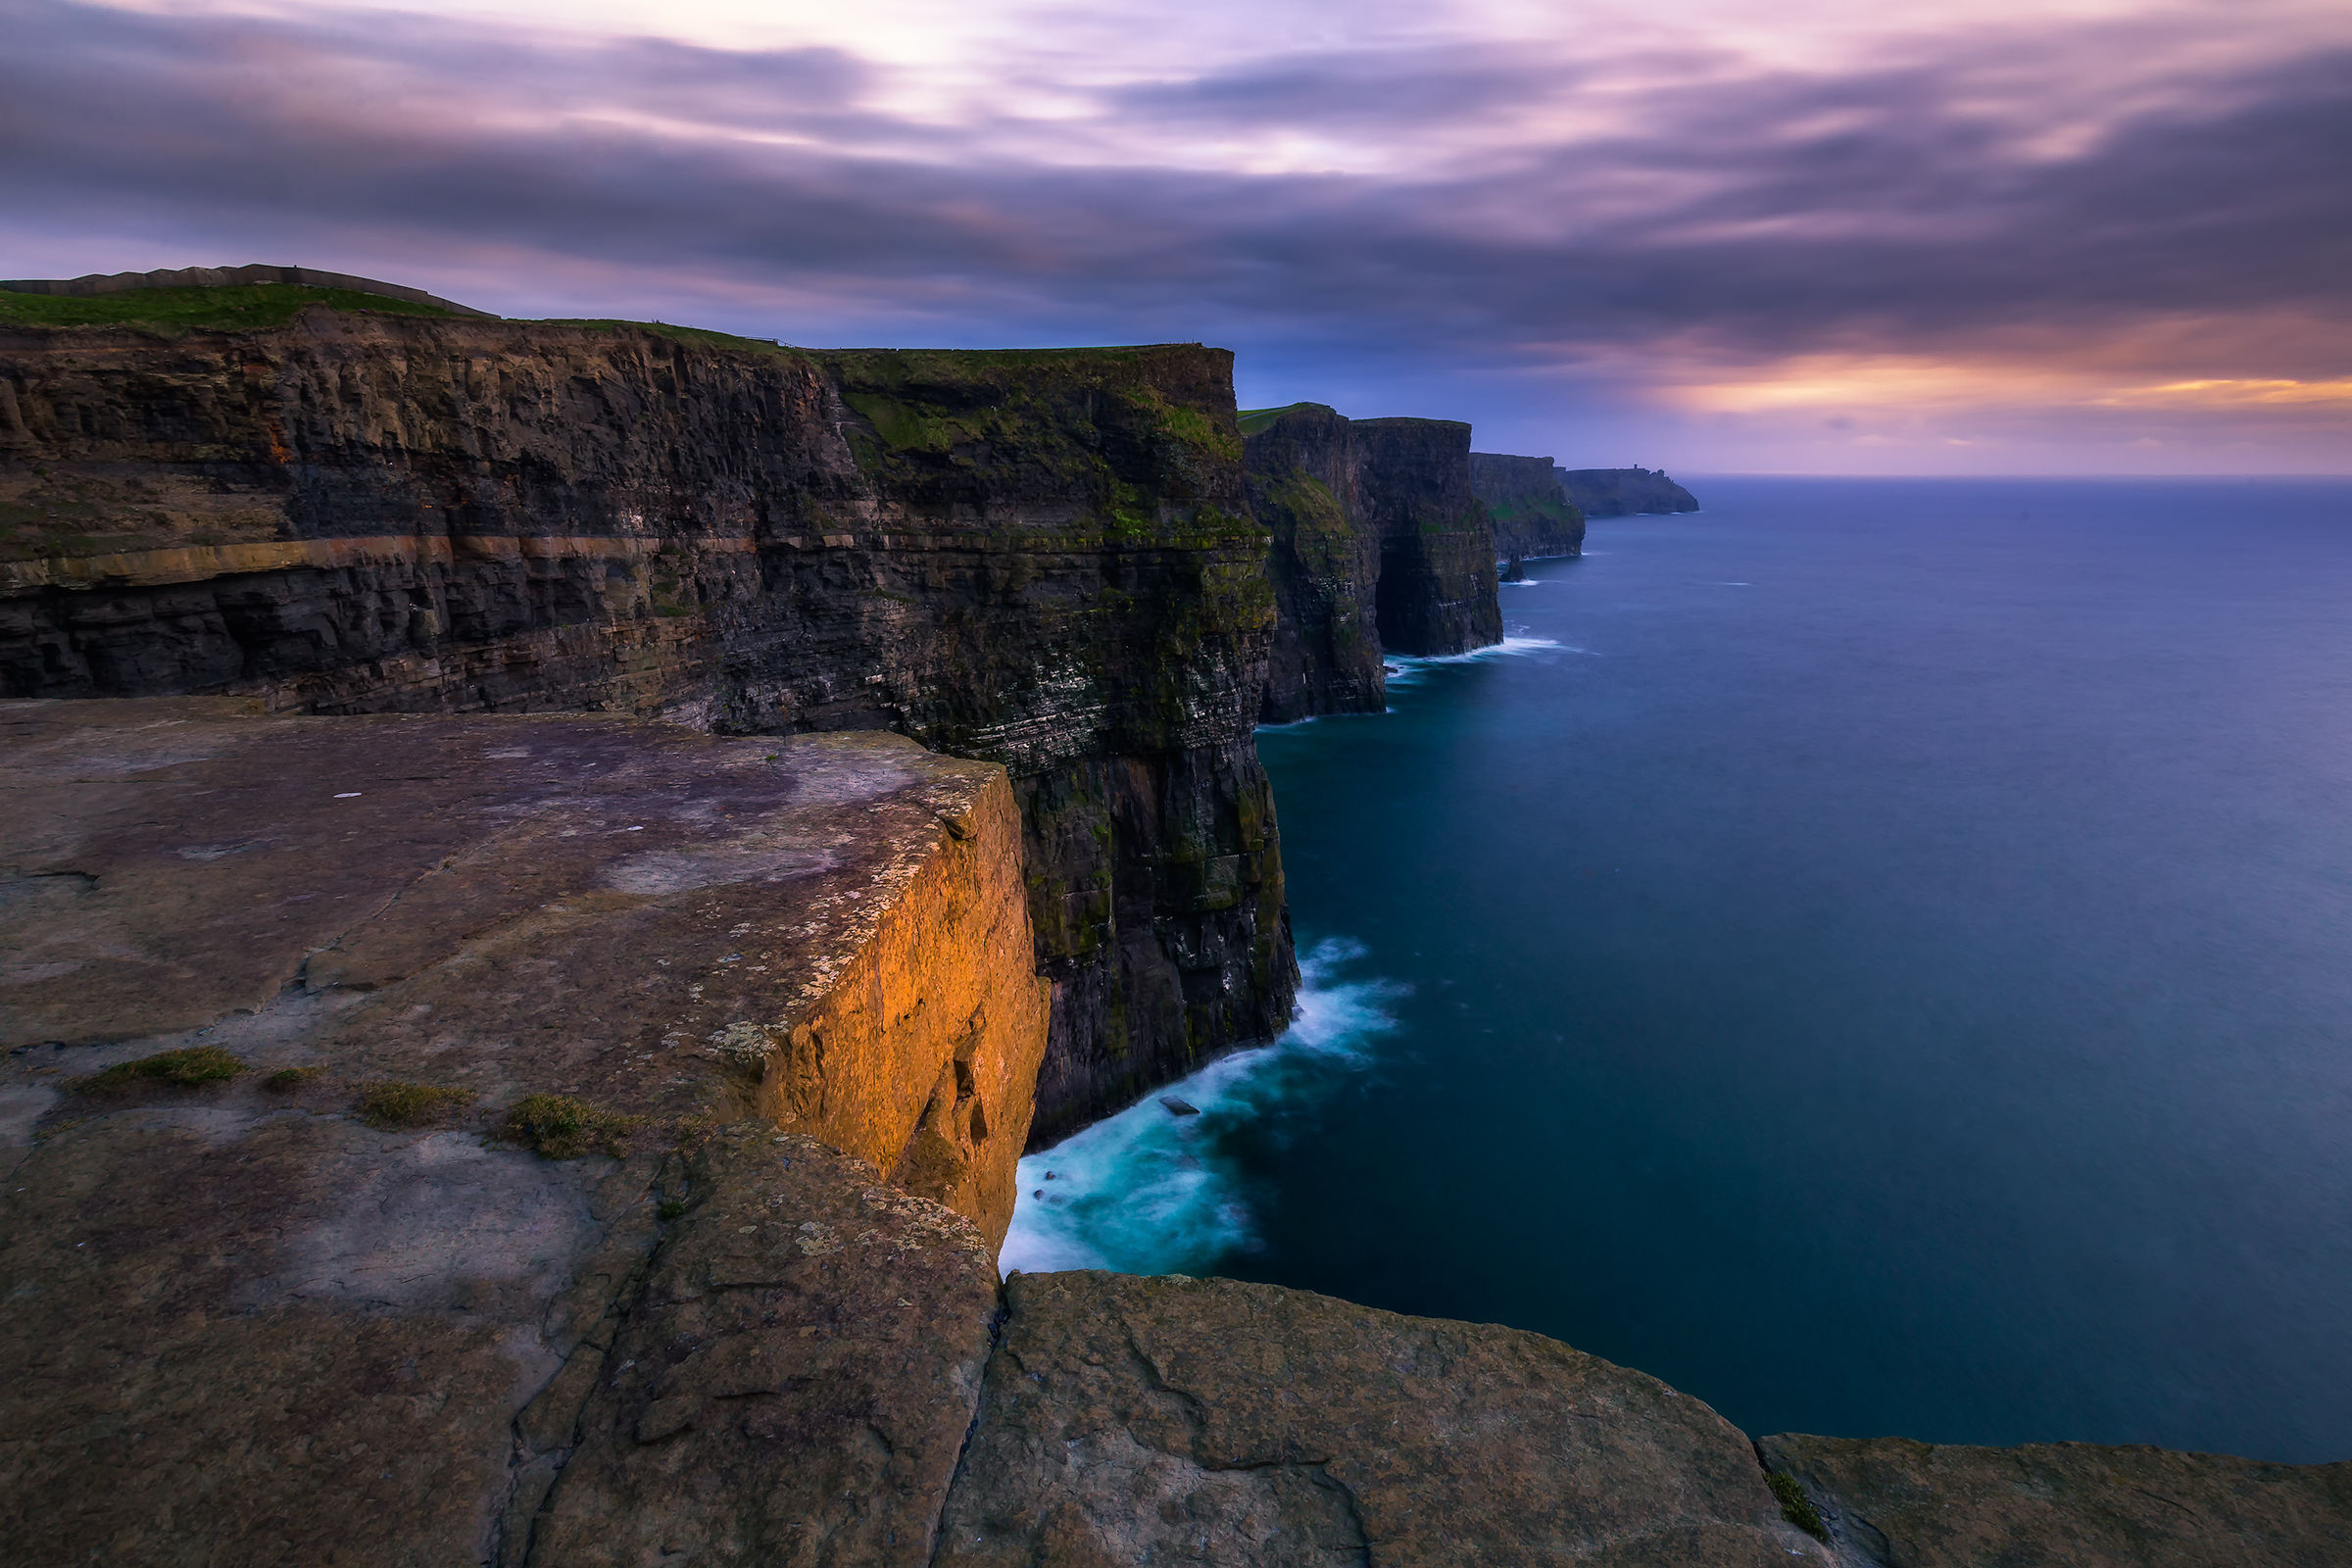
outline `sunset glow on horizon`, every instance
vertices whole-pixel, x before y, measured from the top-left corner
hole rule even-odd
[[[1199,339],[1234,348],[1246,407],[1312,399],[1353,414],[1469,418],[1481,448],[1697,470],[2161,473],[2352,472],[2352,11],[2339,4],[1824,0],[1762,11],[1718,0],[1589,5],[1212,3],[1180,11],[898,0],[862,5],[420,0],[396,6],[2,1],[15,44],[0,69],[11,109],[0,270],[13,277],[278,261],[392,278],[508,315],[658,318],[800,343],[978,346]]]

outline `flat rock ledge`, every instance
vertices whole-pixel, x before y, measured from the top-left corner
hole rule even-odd
[[[0,1535],[9,1562],[286,1568],[661,1568],[1204,1565],[2337,1565],[2352,1559],[2352,1470],[2074,1445],[2001,1450],[1743,1435],[1690,1396],[1531,1333],[1400,1316],[1268,1285],[1077,1272],[998,1279],[995,1262],[1046,1026],[1019,877],[1019,823],[1001,768],[940,759],[886,734],[741,740],[601,716],[288,718],[220,700],[0,704]],[[1766,1467],[1814,1501],[1825,1540],[1788,1522]]]

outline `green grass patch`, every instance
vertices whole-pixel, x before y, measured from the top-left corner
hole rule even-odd
[[[248,1070],[246,1064],[220,1046],[203,1046],[164,1052],[115,1065],[73,1081],[70,1087],[82,1094],[117,1094],[152,1085],[194,1087],[230,1080]]]
[[[1819,1540],[1826,1541],[1826,1530],[1820,1514],[1797,1481],[1787,1472],[1767,1472],[1767,1482],[1777,1500],[1785,1520]]]
[[[1245,436],[1258,433],[1269,427],[1283,416],[1298,410],[1320,409],[1327,413],[1335,413],[1327,406],[1304,401],[1275,408],[1242,411],[1238,413],[1239,428]]]
[[[615,1156],[626,1155],[625,1136],[645,1123],[646,1117],[609,1111],[573,1097],[535,1093],[511,1107],[499,1135],[550,1159],[575,1158],[599,1149]]]
[[[272,1093],[291,1093],[307,1087],[320,1078],[325,1070],[318,1066],[278,1069],[268,1074],[262,1081],[262,1088]]]
[[[470,1104],[477,1097],[474,1091],[461,1088],[433,1086],[398,1081],[375,1081],[363,1086],[352,1107],[361,1120],[379,1129],[396,1130],[430,1124]]]
[[[128,325],[183,330],[238,330],[285,325],[305,307],[321,304],[340,311],[465,319],[442,308],[357,291],[291,284],[259,284],[227,286],[144,289],[86,296],[54,296],[0,290],[0,323],[35,326]]]

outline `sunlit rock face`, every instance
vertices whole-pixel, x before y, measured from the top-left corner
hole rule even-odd
[[[1037,965],[1056,990],[1034,1136],[1049,1140],[1235,1042],[1271,1036],[1287,1021],[1296,983],[1271,797],[1252,745],[1274,617],[1263,535],[1248,509],[1227,353],[1194,346],[1026,353],[809,353],[703,333],[620,323],[526,323],[351,313],[313,307],[282,327],[243,331],[14,327],[0,344],[0,692],[17,697],[254,693],[275,708],[311,712],[610,710],[739,734],[893,727],[941,752],[1004,762],[1022,813]]]
[[[1382,564],[1377,600],[1378,626],[1384,650],[1410,656],[1446,656],[1501,641],[1493,528],[1470,484],[1470,425],[1456,421],[1415,418],[1382,418],[1351,421],[1360,457],[1360,494],[1365,517],[1381,539]]]
[[[1552,458],[1473,453],[1470,458],[1473,488],[1492,517],[1497,554],[1505,559],[1535,559],[1579,556],[1586,532],[1584,514],[1568,500]]]

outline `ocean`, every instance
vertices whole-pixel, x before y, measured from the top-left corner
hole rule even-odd
[[[1389,713],[1264,730],[1307,990],[1284,1040],[1217,1062],[1139,1105],[1027,1160],[1005,1268],[1103,1267],[1268,1280],[1406,1312],[1513,1324],[1661,1377],[1746,1428],[1967,1443],[2136,1442],[2302,1462],[2352,1456],[2352,482],[1717,479],[1691,480],[1702,514],[1593,522],[1584,559],[1532,564],[1530,583],[1502,589],[1507,643],[1457,661],[1396,661]]]

